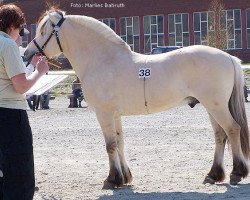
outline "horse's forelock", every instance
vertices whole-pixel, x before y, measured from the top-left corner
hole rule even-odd
[[[44,17],[40,19],[38,25],[36,33],[37,32],[38,33],[42,32],[42,31],[44,28],[49,19],[49,16],[48,15],[44,15]]]
[[[47,15],[54,12],[60,15],[60,17],[66,16],[65,15],[65,11],[61,10],[60,9],[55,7],[51,7],[50,10],[46,11],[46,15]]]
[[[60,17],[66,16],[65,15],[65,11],[63,11],[57,8],[53,7],[50,8],[50,9],[43,12],[38,21],[37,33],[42,31],[45,26],[49,20],[49,14],[55,12],[55,13],[60,15]]]

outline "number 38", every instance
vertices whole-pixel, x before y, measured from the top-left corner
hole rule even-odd
[[[149,77],[151,74],[151,69],[149,68],[142,68],[140,69],[139,70],[139,77],[141,78],[145,77]]]

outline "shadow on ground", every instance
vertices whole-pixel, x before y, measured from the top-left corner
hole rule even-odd
[[[98,198],[98,200],[152,200],[194,200],[219,199],[223,199],[223,200],[227,199],[248,200],[250,199],[250,184],[247,184],[235,186],[231,186],[227,184],[219,184],[218,187],[226,187],[227,191],[223,193],[213,193],[213,194],[194,192],[171,192],[159,193],[155,192],[149,193],[141,193],[135,192],[133,191],[133,187],[128,186],[122,189],[117,189],[113,190],[113,195],[105,195]]]

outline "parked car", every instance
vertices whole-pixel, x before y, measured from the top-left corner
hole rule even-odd
[[[159,47],[153,48],[151,52],[151,54],[159,54],[168,52],[178,49],[183,48],[179,46],[161,46]]]

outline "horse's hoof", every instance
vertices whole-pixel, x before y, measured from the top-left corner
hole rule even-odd
[[[108,181],[109,180],[105,180],[102,188],[104,190],[111,190],[116,188],[116,184],[113,183]]]
[[[123,176],[115,176],[115,178],[113,178],[110,176],[108,176],[106,180],[104,182],[103,188],[101,189],[112,189],[122,187],[124,183],[124,179]]]
[[[207,175],[204,180],[203,183],[204,184],[215,184],[216,181]]]
[[[230,185],[237,185],[242,179],[242,177],[237,175],[231,174],[230,177]]]

